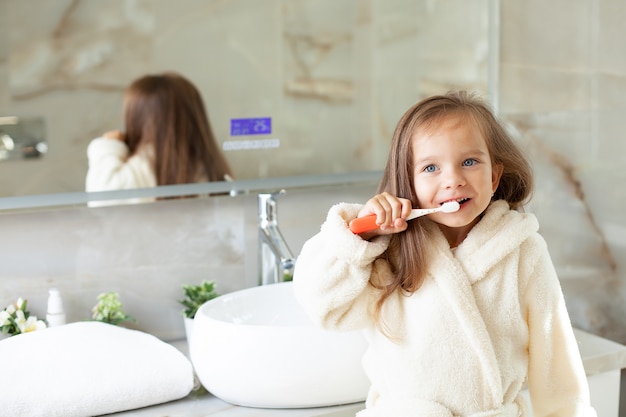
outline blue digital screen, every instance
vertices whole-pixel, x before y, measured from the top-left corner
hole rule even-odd
[[[270,134],[272,132],[271,119],[270,117],[264,117],[262,118],[247,118],[231,119],[231,128],[230,132],[231,136],[254,135]]]

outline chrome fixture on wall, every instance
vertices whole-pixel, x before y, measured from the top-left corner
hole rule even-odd
[[[37,158],[48,152],[48,145],[45,139],[45,132],[44,121],[42,117],[26,118],[22,118],[14,116],[0,116],[0,161],[4,160],[15,159]]]
[[[295,258],[285,241],[279,229],[278,224],[277,206],[276,197],[285,193],[285,189],[278,192],[258,194],[258,205],[259,249],[260,285],[263,285],[292,280],[295,264]]]

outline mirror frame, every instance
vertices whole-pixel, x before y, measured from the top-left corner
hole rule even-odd
[[[0,198],[0,212],[42,208],[85,205],[89,202],[96,201],[121,200],[135,198],[163,198],[195,195],[228,194],[232,196],[274,191],[284,189],[304,188],[363,183],[378,183],[383,175],[381,170],[339,174],[332,174],[280,177],[261,179],[238,180],[230,182],[213,182],[160,186],[148,188],[95,192],[75,192],[6,197]],[[139,204],[151,204],[149,203],[135,203]]]

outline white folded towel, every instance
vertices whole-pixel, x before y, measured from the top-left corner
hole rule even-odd
[[[174,347],[149,334],[99,322],[79,322],[18,335],[0,341],[0,408],[2,415],[13,416],[79,417],[105,414],[157,404],[181,398],[189,394],[194,384],[193,368],[186,356]]]

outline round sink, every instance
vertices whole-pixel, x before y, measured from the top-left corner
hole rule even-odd
[[[227,402],[243,406],[267,408],[301,408],[348,404],[365,400],[370,385],[361,365],[361,358],[367,346],[364,336],[360,331],[342,332],[328,331],[315,326],[300,307],[294,295],[292,282],[287,282],[250,288],[223,295],[207,302],[199,309],[194,319],[193,336],[189,345],[191,360],[199,380],[209,392]]]

